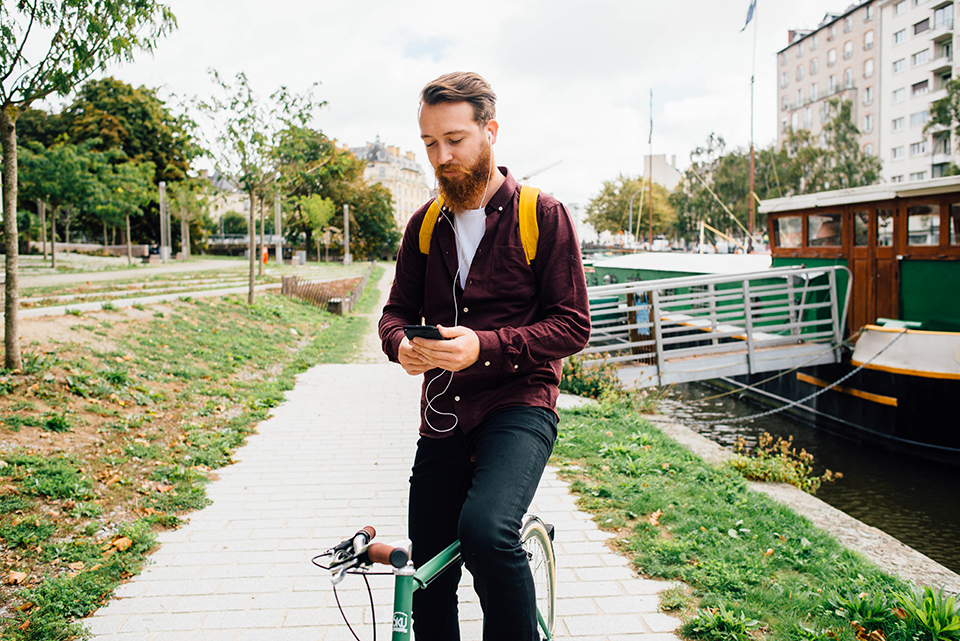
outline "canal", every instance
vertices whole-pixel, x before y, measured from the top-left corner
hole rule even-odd
[[[869,525],[876,527],[954,571],[960,574],[960,469],[902,456],[838,437],[780,414],[744,422],[724,424],[723,419],[753,415],[766,410],[731,395],[715,398],[721,391],[703,384],[676,385],[661,405],[661,413],[730,448],[741,435],[754,447],[763,431],[782,438],[793,437],[795,447],[813,454],[818,474],[827,469],[844,474],[842,479],[822,485],[817,494],[818,498]],[[696,421],[720,423],[708,426],[696,425]]]

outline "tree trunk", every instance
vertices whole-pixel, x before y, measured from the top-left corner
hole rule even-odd
[[[129,212],[126,217],[126,244],[128,261],[128,265],[132,265],[132,248],[131,244],[130,221]]]
[[[17,189],[17,177],[16,108],[11,107],[7,109],[0,109],[0,140],[3,157],[2,194],[4,220],[5,252],[4,344],[5,342],[4,358],[5,368],[9,370],[22,369],[22,363],[18,335],[18,311],[19,299],[18,276]]]
[[[250,204],[250,211],[248,219],[248,243],[249,265],[249,277],[248,304],[252,305],[254,303],[255,285],[255,262],[256,245],[255,238],[256,194],[254,189],[249,192]]]
[[[47,257],[47,242],[46,218],[45,216],[46,204],[42,199],[37,199],[37,208],[40,219],[41,233],[43,260],[46,261]]]
[[[265,244],[265,239],[264,232],[265,234],[264,222],[265,218],[264,211],[264,207],[265,199],[261,199],[260,206],[260,237],[258,255],[258,274],[262,279],[263,275],[264,265],[263,256]]]
[[[103,241],[104,251],[105,251],[108,244],[107,225],[105,220],[101,222],[103,222]]]
[[[60,207],[59,206],[55,208],[51,217],[51,223],[52,227],[51,232],[51,267],[56,270],[56,249],[55,245],[57,237],[56,230],[56,223]]]
[[[181,252],[183,260],[188,260],[190,257],[190,252],[189,235],[188,224],[184,217],[185,213],[183,207],[181,207],[180,216],[181,214]]]

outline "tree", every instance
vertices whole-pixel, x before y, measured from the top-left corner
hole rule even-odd
[[[952,79],[945,84],[946,96],[933,102],[930,107],[930,119],[923,129],[924,134],[934,133],[936,138],[934,145],[935,149],[946,140],[949,146],[950,130],[960,145],[960,79]],[[951,162],[945,170],[944,175],[955,175],[960,174],[960,167]],[[951,151],[948,147],[947,151]]]
[[[23,0],[0,4],[0,138],[3,154],[3,202],[5,250],[5,368],[18,369],[22,367],[18,336],[18,304],[17,166],[16,122],[20,112],[35,101],[52,94],[65,95],[90,75],[115,60],[132,60],[135,51],[153,49],[157,41],[175,26],[175,18],[169,8],[153,0]],[[28,51],[40,51],[42,57],[30,58]]]
[[[380,184],[369,185],[361,184],[355,191],[348,204],[351,221],[350,232],[350,244],[353,255],[366,257],[370,260],[394,254],[397,249],[401,236],[394,217],[392,196],[388,189]]]
[[[618,234],[624,231],[632,231],[637,238],[645,237],[643,231],[649,229],[650,213],[650,194],[649,183],[641,177],[632,178],[621,175],[614,180],[604,182],[599,194],[591,200],[587,206],[587,219],[596,230]],[[669,201],[669,193],[662,185],[653,184],[653,227],[655,235],[669,232],[677,212]],[[633,230],[627,230],[631,211],[632,215]],[[630,205],[631,198],[633,202],[632,209]]]
[[[197,102],[198,108],[209,116],[216,134],[207,148],[213,150],[214,162],[219,173],[240,187],[249,196],[250,208],[248,224],[249,276],[248,303],[254,303],[256,247],[254,238],[258,196],[276,179],[277,159],[276,147],[280,132],[288,128],[305,126],[314,106],[322,106],[325,102],[315,104],[312,98],[312,87],[302,96],[290,94],[284,86],[271,94],[268,102],[262,101],[251,88],[245,74],[237,73],[233,84],[226,81],[214,70],[211,75],[223,95]]]
[[[206,220],[208,207],[207,189],[212,186],[208,181],[192,178],[169,185],[167,191],[170,201],[171,214],[181,222],[181,251],[185,259],[190,257],[193,234],[191,229],[201,233],[207,232]]]
[[[834,115],[823,127],[824,147],[827,151],[827,164],[825,189],[844,189],[874,184],[879,181],[881,166],[879,157],[864,152],[859,142],[860,132],[853,120],[851,101],[833,97],[828,103]]]
[[[146,205],[156,199],[156,193],[153,187],[153,177],[156,170],[152,162],[125,161],[121,151],[112,155],[121,162],[102,162],[98,168],[98,187],[95,192],[95,197],[90,204],[104,224],[118,225],[125,224],[125,239],[127,247],[128,264],[132,262],[131,216],[142,216]],[[100,154],[103,159],[110,158],[105,154]]]

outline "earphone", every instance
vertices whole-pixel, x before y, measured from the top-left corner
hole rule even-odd
[[[488,143],[489,142],[491,145],[493,141],[493,136],[492,132],[488,131],[487,132]]]

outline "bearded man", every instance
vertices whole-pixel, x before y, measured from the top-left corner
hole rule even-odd
[[[489,84],[476,73],[450,73],[427,84],[421,92],[419,119],[421,137],[435,172],[442,204],[434,221],[429,213],[433,200],[421,207],[407,225],[397,260],[396,277],[378,327],[385,354],[412,375],[425,375],[421,395],[420,437],[410,482],[409,527],[414,563],[419,567],[459,537],[465,565],[471,573],[484,613],[484,640],[533,641],[537,640],[534,582],[518,537],[521,521],[533,498],[557,435],[556,405],[562,358],[582,350],[591,332],[586,286],[575,228],[567,209],[552,196],[540,193],[536,203],[535,257],[529,260],[520,228],[520,186],[506,168],[494,165],[491,146],[497,141],[496,97]],[[418,641],[457,641],[459,634],[456,590],[460,577],[459,568],[452,568],[414,596],[414,631]],[[444,340],[405,337],[403,326],[425,323],[438,326]]]

